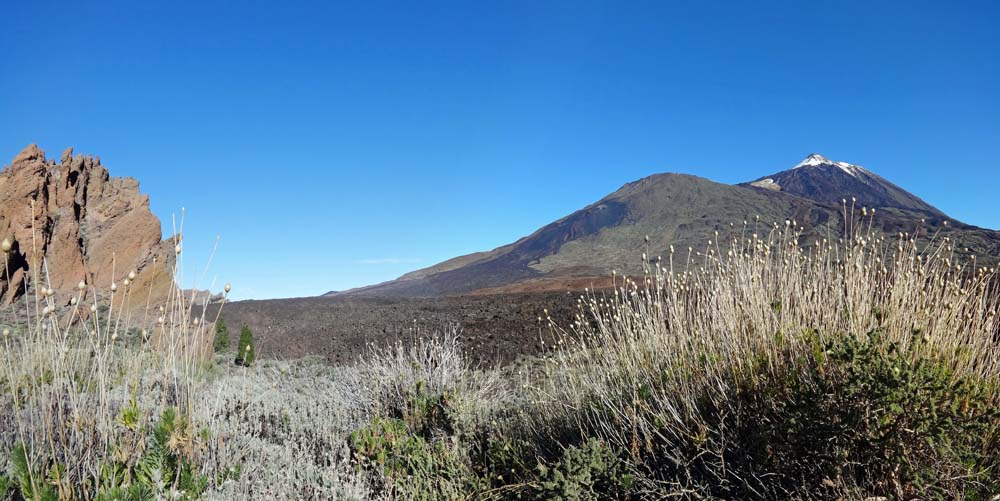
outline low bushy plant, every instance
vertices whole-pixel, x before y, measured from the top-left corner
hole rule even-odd
[[[531,499],[544,500],[587,500],[618,499],[627,497],[634,486],[634,476],[628,472],[626,464],[613,450],[600,440],[590,439],[580,446],[571,446],[566,448],[561,459],[550,467],[538,464],[538,480],[528,485]]]
[[[699,399],[699,420],[704,433],[690,438],[678,437],[659,445],[683,449],[692,460],[686,474],[701,479],[716,496],[745,498],[808,494],[835,497],[859,490],[868,494],[907,499],[938,499],[961,491],[966,498],[983,499],[1000,490],[1000,414],[996,408],[997,380],[957,376],[950,367],[933,358],[913,358],[911,351],[921,349],[920,337],[905,345],[883,341],[876,330],[862,336],[834,335],[819,351],[787,351],[780,369],[766,372],[734,371],[724,396],[708,389]],[[661,473],[677,474],[678,468],[644,459]],[[666,420],[660,409],[649,420]],[[725,475],[717,467],[720,462],[726,463]]]
[[[437,440],[429,440],[416,433],[402,419],[378,417],[367,427],[352,433],[350,437],[351,450],[358,465],[364,468],[375,469],[383,475],[384,483],[378,490],[386,494],[390,494],[407,499],[464,499],[470,494],[480,490],[480,483],[461,454],[461,449],[456,441],[445,438]]]
[[[629,499],[637,497],[636,478],[627,461],[622,455],[597,438],[590,438],[577,445],[567,445],[551,460],[538,453],[537,444],[523,440],[500,438],[491,443],[482,463],[478,469],[492,485],[490,492],[496,498],[530,500],[584,500]]]
[[[13,488],[14,494],[26,500],[41,501],[55,501],[61,499],[66,486],[63,480],[63,467],[57,463],[46,464],[37,469],[32,463],[28,450],[21,444],[16,444],[12,450],[9,458],[10,468],[9,486],[5,490]]]
[[[111,456],[123,459],[100,464],[96,487],[85,481],[82,491],[98,500],[150,500],[166,497],[185,500],[197,499],[207,487],[207,478],[200,474],[193,460],[197,446],[190,432],[190,422],[186,417],[178,415],[173,407],[168,408],[148,427],[136,403],[134,399],[121,412],[117,423],[128,430],[121,443],[113,444],[116,453]],[[18,444],[11,453],[12,476],[17,482],[13,489],[24,500],[67,499],[73,497],[74,488],[62,479],[62,466],[54,463],[49,466],[46,474],[33,470],[26,450]]]
[[[941,356],[927,357],[913,355],[925,342],[918,332],[910,343],[884,342],[878,329],[861,336],[839,336],[827,342],[825,350],[786,373],[783,380],[776,377],[745,386],[739,397],[750,400],[750,395],[769,395],[770,401],[748,405],[748,412],[758,412],[762,423],[746,433],[755,461],[797,485],[845,484],[866,485],[878,494],[904,498],[940,498],[956,492],[983,499],[1000,490],[1000,410],[996,406],[999,379],[957,375],[949,365],[941,362]]]
[[[198,473],[198,469],[193,460],[198,447],[198,440],[187,417],[179,415],[173,407],[164,410],[152,430],[144,452],[134,468],[135,476],[141,484],[153,487],[158,491],[164,491],[168,486],[177,498],[188,499],[197,498],[204,490],[207,485],[207,479]]]
[[[10,477],[5,473],[0,473],[0,499],[7,499],[12,483]]]

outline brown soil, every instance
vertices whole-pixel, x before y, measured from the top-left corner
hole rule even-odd
[[[550,292],[554,293],[568,291],[582,291],[588,288],[594,290],[610,289],[614,287],[613,277],[608,276],[595,276],[591,277],[549,277],[527,280],[513,284],[476,290],[469,293],[471,295],[517,294]],[[621,277],[617,277],[620,282]]]

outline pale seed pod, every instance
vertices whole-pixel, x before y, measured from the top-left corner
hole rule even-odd
[[[4,252],[8,252],[10,251],[12,247],[12,243],[9,238],[4,238],[0,243],[0,247]]]

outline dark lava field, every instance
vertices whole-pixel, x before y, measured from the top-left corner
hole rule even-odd
[[[552,332],[545,322],[538,322],[546,308],[556,324],[569,328],[576,312],[577,293],[522,293],[411,299],[320,297],[241,301],[224,304],[222,316],[234,341],[244,323],[249,326],[254,335],[258,357],[289,359],[315,355],[323,357],[333,364],[350,364],[362,356],[369,345],[377,347],[401,341],[408,343],[420,337],[436,335],[457,328],[463,350],[473,363],[488,366],[511,363],[521,357],[540,354],[544,349],[543,340],[551,347]],[[213,318],[217,305],[210,305],[207,318]]]

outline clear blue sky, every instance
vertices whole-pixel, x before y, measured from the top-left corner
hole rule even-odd
[[[177,1],[52,2],[33,0],[0,4],[0,163],[33,141],[55,157],[67,146],[102,157],[112,174],[137,177],[169,233],[171,214],[187,207],[186,264],[189,271],[203,266],[216,234],[222,241],[209,275],[232,281],[236,298],[299,296],[375,283],[453,256],[506,244],[642,176],[661,171],[688,172],[723,182],[739,182],[789,167],[811,152],[869,167],[962,221],[1000,229],[1000,70],[1000,9],[995,2],[537,2],[385,3]]]

